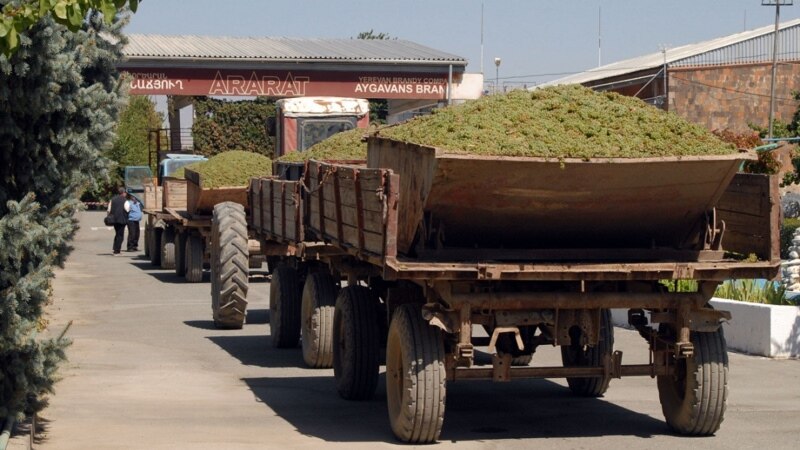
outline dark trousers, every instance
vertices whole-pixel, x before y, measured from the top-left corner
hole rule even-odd
[[[120,253],[122,244],[124,239],[124,233],[126,226],[125,224],[121,224],[115,223],[114,225],[115,235],[113,245],[113,253]]]
[[[128,230],[127,251],[133,251],[138,249],[138,243],[140,235],[140,221],[128,221],[127,228],[128,226]]]

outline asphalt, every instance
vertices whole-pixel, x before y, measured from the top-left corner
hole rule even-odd
[[[383,375],[374,399],[353,403],[337,397],[332,370],[305,369],[299,349],[273,349],[270,343],[268,319],[268,278],[261,272],[252,277],[248,321],[242,330],[216,330],[211,320],[209,282],[186,284],[172,272],[153,268],[141,253],[111,256],[112,231],[102,225],[102,212],[84,212],[74,251],[63,270],[58,270],[53,287],[54,300],[48,309],[51,333],[58,333],[72,320],[68,336],[73,342],[49,407],[41,413],[36,449],[216,449],[354,447],[373,448],[399,445],[388,428]],[[672,435],[663,421],[655,381],[648,377],[614,380],[604,398],[586,399],[571,396],[562,380],[529,380],[500,383],[465,381],[447,384],[446,417],[439,447],[488,448],[631,448],[668,449],[701,446],[707,449],[796,448],[800,439],[800,361],[770,359],[730,353],[729,399],[724,423],[715,437],[691,438]],[[647,363],[646,344],[635,332],[616,328],[616,348],[624,352],[623,363]],[[533,365],[561,365],[557,349],[544,348],[535,355]],[[10,448],[21,448],[28,438],[17,435]]]

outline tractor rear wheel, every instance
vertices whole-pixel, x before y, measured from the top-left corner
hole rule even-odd
[[[249,270],[248,265],[247,229],[243,205],[232,202],[225,202],[214,206],[212,217],[211,287],[213,320],[216,327],[221,328],[240,329],[244,324],[246,313]]]

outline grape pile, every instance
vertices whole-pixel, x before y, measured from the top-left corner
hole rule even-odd
[[[247,185],[251,177],[269,176],[272,172],[272,165],[270,159],[260,154],[244,151],[234,150],[217,154],[205,161],[192,164],[185,167],[201,174],[202,188],[209,188],[243,186]],[[175,172],[175,177],[183,177],[182,168]]]
[[[338,133],[328,138],[321,141],[302,152],[294,152],[288,153],[278,158],[279,161],[296,162],[312,159],[317,160],[365,160],[367,152],[367,145],[363,138],[368,131],[364,129],[354,129],[347,131]]]
[[[561,159],[566,158],[632,158],[701,155],[720,155],[737,153],[735,146],[724,142],[703,127],[649,105],[638,99],[608,92],[599,92],[577,85],[565,85],[545,88],[533,91],[513,91],[507,94],[488,96],[462,104],[436,110],[430,115],[417,117],[407,122],[378,130],[379,135],[397,140],[441,148],[449,153],[491,156],[523,156]]]

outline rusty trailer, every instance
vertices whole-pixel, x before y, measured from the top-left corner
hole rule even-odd
[[[247,186],[219,187],[210,188],[204,185],[200,174],[190,169],[185,169],[185,179],[171,178],[164,178],[162,201],[159,208],[149,208],[144,211],[147,217],[145,227],[145,253],[153,265],[166,269],[174,269],[177,276],[184,277],[186,281],[194,283],[203,281],[205,267],[211,268],[212,288],[212,296],[214,296],[215,278],[220,272],[213,269],[222,265],[212,263],[213,259],[221,255],[212,252],[212,242],[221,239],[220,232],[231,233],[229,229],[221,230],[214,226],[214,218],[224,212],[214,210],[218,204],[225,204],[224,215],[231,207],[244,215],[247,207]],[[257,241],[247,239],[245,221],[240,219],[234,233],[244,230],[245,236],[245,246],[249,246],[255,257],[246,260],[247,269],[261,266],[264,259],[258,256],[259,252]]]
[[[712,435],[722,422],[727,392],[727,359],[721,323],[731,315],[707,305],[718,284],[729,278],[775,278],[779,265],[778,227],[780,215],[777,178],[737,172],[742,160],[754,158],[751,153],[706,157],[583,160],[471,156],[370,136],[367,165],[308,161],[302,179],[293,181],[264,178],[251,180],[249,228],[261,241],[262,252],[283,258],[273,274],[270,303],[273,345],[296,346],[301,334],[305,361],[315,368],[333,365],[337,389],[342,397],[354,400],[372,397],[377,385],[381,345],[386,345],[386,382],[390,425],[400,441],[422,443],[437,441],[443,423],[446,382],[461,379],[507,380],[530,377],[565,377],[576,396],[602,396],[612,379],[627,376],[654,376],[668,426],[685,435]],[[629,322],[644,338],[650,350],[650,364],[628,365],[613,347],[612,308],[627,309]],[[539,345],[560,346],[563,362],[562,367],[538,367],[530,362]],[[475,347],[487,344],[494,358],[490,367],[475,366]],[[473,337],[473,325],[484,327],[490,338]]]

